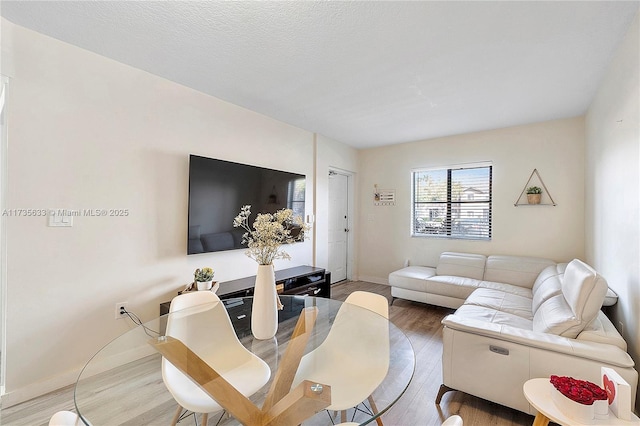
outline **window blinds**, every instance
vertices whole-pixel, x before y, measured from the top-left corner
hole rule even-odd
[[[487,240],[491,239],[492,166],[488,166],[423,170],[413,171],[413,205],[412,236],[430,236],[469,239],[478,239]]]

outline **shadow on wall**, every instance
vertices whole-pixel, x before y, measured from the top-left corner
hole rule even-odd
[[[619,307],[616,312],[616,321],[619,321],[617,317],[622,316],[622,320],[625,325],[624,328],[625,328],[623,336],[626,341],[637,342],[640,340],[640,324],[634,321],[633,319],[637,312],[621,312]],[[640,309],[640,282],[636,281],[627,285],[629,302],[626,307],[636,307],[636,309]],[[628,350],[636,365],[636,366],[640,365],[640,349],[637,343],[634,345],[629,345]],[[640,395],[636,392],[635,411],[637,415],[640,411]],[[628,336],[635,336],[635,338],[629,339]]]
[[[186,256],[187,250],[188,194],[188,188],[189,158],[188,154],[178,154],[153,150],[148,150],[141,153],[140,167],[148,171],[144,184],[145,192],[141,211],[136,213],[146,218],[147,232],[152,233],[149,237],[156,239],[157,259],[175,258],[177,256]]]

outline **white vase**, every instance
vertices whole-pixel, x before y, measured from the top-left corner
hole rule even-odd
[[[254,337],[261,340],[273,338],[277,332],[278,324],[278,314],[277,293],[275,285],[275,275],[273,265],[259,265],[255,284],[252,307],[251,330]]]
[[[210,281],[203,282],[197,281],[197,290],[199,291],[210,290],[212,286],[212,280]]]

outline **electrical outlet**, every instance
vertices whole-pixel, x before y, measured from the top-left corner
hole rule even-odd
[[[622,321],[619,321],[619,331],[621,335],[624,333],[624,325]]]
[[[115,304],[115,319],[121,319],[126,317],[127,316],[126,314],[121,312],[122,308],[126,309],[128,304],[126,303],[128,302],[120,302]]]

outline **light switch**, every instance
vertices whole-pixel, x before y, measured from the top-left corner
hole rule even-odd
[[[49,217],[48,227],[73,227],[73,215],[64,215],[64,209],[50,209],[48,219]]]

